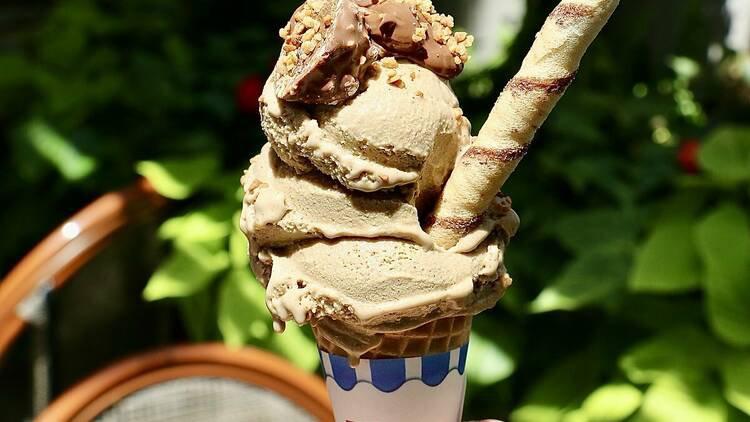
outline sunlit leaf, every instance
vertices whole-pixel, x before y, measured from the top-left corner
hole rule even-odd
[[[274,333],[270,338],[269,348],[278,353],[294,364],[301,368],[311,372],[317,369],[320,363],[320,360],[316,343],[303,332],[310,327],[304,329],[293,323],[289,323],[282,334]]]
[[[716,178],[733,182],[750,181],[750,128],[744,127],[723,127],[713,132],[705,141],[700,150],[698,157],[700,166]]]
[[[696,228],[696,238],[700,254],[706,266],[705,285],[707,296],[709,322],[718,336],[731,344],[741,347],[750,346],[750,289],[747,284],[750,279],[750,222],[745,211],[735,204],[724,204],[708,215]]]
[[[229,235],[232,228],[231,217],[234,211],[234,207],[230,204],[221,204],[208,207],[195,209],[182,216],[174,217],[164,222],[159,229],[159,236],[164,239],[174,240],[178,239],[187,242],[196,242],[216,240],[224,238]]]
[[[217,157],[206,154],[188,158],[178,158],[159,161],[144,161],[137,164],[136,169],[138,173],[146,178],[161,195],[173,199],[185,199],[192,195],[196,190],[213,177],[219,166]]]
[[[168,298],[184,297],[189,296],[205,288],[218,274],[226,269],[229,265],[228,253],[224,251],[211,251],[201,244],[197,243],[178,243],[171,255],[153,274],[144,290],[143,295],[146,300],[153,301]]]
[[[566,412],[577,407],[586,396],[598,383],[598,372],[597,363],[591,353],[581,353],[568,358],[545,373],[543,377],[530,388],[528,395],[519,407],[512,412],[510,419],[515,422],[558,422]]]
[[[575,409],[573,410],[564,412],[559,420],[562,422],[590,422],[589,418],[583,410],[579,409]]]
[[[611,422],[622,421],[631,415],[641,406],[643,395],[641,391],[630,384],[622,383],[608,384],[599,388],[586,398],[583,404],[582,409],[586,416],[586,420],[593,422]]]
[[[468,353],[466,371],[469,382],[483,386],[494,384],[507,378],[515,371],[515,359],[508,351],[504,350],[496,343],[475,331],[472,333]]]
[[[677,75],[678,77],[689,80],[695,78],[700,72],[700,67],[699,63],[692,59],[688,57],[680,56],[672,57],[669,63],[670,66]]]
[[[87,177],[96,169],[97,163],[95,159],[79,150],[69,139],[67,139],[57,132],[45,122],[40,120],[34,120],[27,125],[25,129],[25,134],[30,144],[38,154],[54,166],[64,178],[70,181],[78,181]]]
[[[687,422],[723,422],[727,421],[728,409],[726,403],[721,396],[720,390],[711,378],[690,373],[691,374],[676,374],[660,377],[645,393],[643,404],[640,411],[635,417],[635,422],[672,422],[676,421]]]
[[[699,277],[700,271],[699,259],[693,241],[693,224],[688,221],[677,221],[656,227],[638,253],[629,283],[630,289],[636,292],[667,293],[680,292],[691,290],[698,287],[700,283]]]
[[[632,382],[640,384],[653,382],[660,377],[678,371],[702,371],[712,369],[723,355],[725,349],[712,337],[698,328],[686,326],[669,330],[663,334],[637,345],[625,353],[620,359],[619,366]]]
[[[238,211],[232,220],[233,222],[232,232],[229,241],[229,251],[233,266],[237,268],[248,268],[249,257],[248,252],[248,242],[246,237],[241,231],[239,226],[240,218],[240,212]]]
[[[736,353],[724,361],[721,368],[724,386],[724,396],[727,401],[750,416],[750,353]]]
[[[218,308],[218,324],[223,337],[226,343],[234,347],[242,346],[250,340],[265,340],[270,333],[270,329],[258,330],[255,326],[259,324],[270,327],[270,316],[267,311],[265,303],[265,292],[249,271],[233,270],[225,277],[220,288]]]
[[[540,294],[531,304],[531,311],[538,313],[559,310],[574,310],[606,298],[616,292],[624,289],[625,283],[625,277],[630,264],[630,258],[622,253],[593,250],[586,254],[579,257],[564,270],[562,274],[547,287]]]

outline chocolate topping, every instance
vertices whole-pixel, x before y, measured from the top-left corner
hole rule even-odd
[[[449,79],[456,77],[463,69],[463,62],[457,64],[448,46],[437,42],[435,36],[432,25],[420,14],[415,12],[409,4],[392,1],[386,1],[368,7],[364,17],[365,24],[373,41],[384,48],[387,54],[396,57],[406,59],[429,69],[439,76]],[[424,39],[415,36],[419,28],[424,28]]]
[[[311,104],[339,104],[357,94],[367,76],[367,71],[374,62],[385,57],[403,58],[429,69],[443,78],[453,78],[461,72],[468,57],[466,50],[474,40],[464,33],[452,33],[452,18],[437,14],[429,1],[365,0],[309,0],[295,12],[289,24],[280,32],[285,41],[276,71],[276,94],[280,99]]]
[[[337,104],[355,95],[358,91],[366,69],[379,57],[380,52],[373,48],[368,38],[357,6],[349,0],[328,2],[337,9],[323,8],[317,17],[333,16],[330,25],[323,29],[322,39],[311,53],[286,72],[281,72],[277,65],[277,70],[276,93],[279,98],[288,101],[296,101],[313,104]],[[293,42],[294,38],[287,38],[286,43]],[[303,5],[295,14],[302,10]],[[287,27],[294,28],[294,24]]]

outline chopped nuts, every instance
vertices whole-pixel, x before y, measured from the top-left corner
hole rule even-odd
[[[297,63],[310,57],[316,48],[323,40],[323,35],[320,30],[323,26],[328,27],[333,24],[333,19],[329,14],[324,17],[319,16],[323,8],[324,4],[321,0],[309,0],[293,15],[291,20],[284,28],[280,29],[279,34],[285,41],[282,51],[282,56],[279,61],[279,65],[276,70],[282,74],[289,73]]]
[[[473,45],[474,37],[464,32],[460,31],[454,33],[455,21],[451,15],[438,14],[431,0],[389,0],[411,5],[417,16],[424,20],[415,30],[412,39],[415,43],[421,42],[431,37],[441,44],[448,46],[456,64],[462,64],[466,63],[469,57],[466,50]]]
[[[279,30],[279,35],[284,41],[282,52],[277,68],[277,72],[284,74],[290,73],[296,64],[307,59],[324,40],[323,30],[332,26],[334,19],[330,14],[322,15],[325,4],[322,0],[308,0],[302,6],[292,17],[289,23]],[[408,4],[419,21],[412,35],[413,42],[420,43],[430,38],[447,47],[453,57],[453,61],[458,65],[466,63],[469,59],[468,49],[474,44],[474,37],[462,31],[453,32],[455,22],[453,16],[437,13],[432,0],[386,0],[401,3]],[[399,66],[395,58],[389,57],[379,61],[382,67],[393,70]],[[397,74],[393,75],[389,71],[388,82],[401,87],[404,83]],[[416,79],[413,73],[410,78]]]
[[[305,16],[303,20],[302,21],[303,25],[308,28],[312,28],[319,22],[309,16]]]
[[[381,60],[381,63],[385,68],[390,69],[395,69],[398,67],[398,63],[395,58],[391,57],[388,57]]]
[[[395,85],[399,85],[399,83],[403,84],[403,82],[400,75],[398,74],[396,70],[389,70],[387,73],[388,78],[387,79],[387,83]]]
[[[311,8],[317,13],[319,13],[321,10],[323,6],[323,2],[319,0],[315,0],[317,1],[311,1],[310,4]]]
[[[306,41],[302,43],[301,47],[303,51],[305,54],[309,54],[313,52],[313,51],[317,45],[317,43],[312,41]]]
[[[426,28],[422,27],[418,27],[417,29],[416,27],[414,34],[412,35],[412,39],[414,42],[418,42],[423,41],[427,38],[427,32]]]

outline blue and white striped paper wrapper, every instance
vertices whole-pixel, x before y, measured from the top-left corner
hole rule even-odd
[[[381,359],[361,359],[360,364],[355,368],[350,367],[347,358],[320,351],[322,364],[330,397],[332,401],[336,422],[404,422],[409,421],[456,422],[461,420],[465,388],[465,368],[468,344],[447,353],[411,358]]]

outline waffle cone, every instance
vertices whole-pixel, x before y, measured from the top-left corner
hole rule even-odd
[[[384,333],[381,344],[360,357],[366,359],[379,359],[417,357],[447,352],[459,348],[469,340],[472,322],[472,316],[457,316],[439,319],[410,330],[402,332]],[[313,331],[320,348],[330,354],[342,356],[348,356],[347,352],[323,336],[314,326]]]

